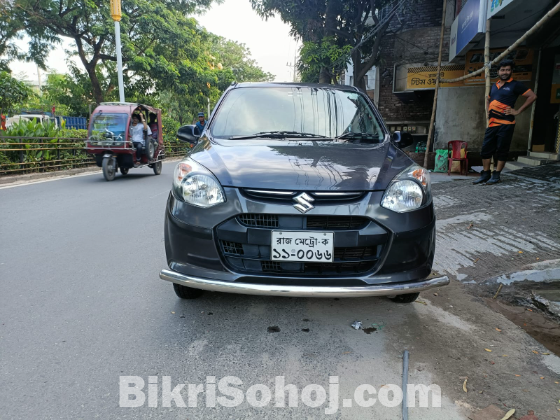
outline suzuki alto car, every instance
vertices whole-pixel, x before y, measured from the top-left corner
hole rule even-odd
[[[197,298],[204,290],[257,295],[327,297],[387,296],[399,302],[413,302],[423,290],[448,284],[447,277],[430,278],[435,248],[435,218],[428,171],[414,163],[400,148],[408,144],[398,131],[391,135],[369,97],[353,87],[307,84],[233,84],[223,95],[201,134],[194,126],[183,126],[178,133],[179,139],[195,144],[188,156],[177,164],[165,214],[165,247],[169,269],[162,270],[159,278],[173,283],[176,294],[183,299]]]

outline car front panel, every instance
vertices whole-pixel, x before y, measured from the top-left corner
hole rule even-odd
[[[171,269],[185,275],[224,281],[262,284],[328,286],[357,286],[422,280],[430,274],[435,244],[435,218],[432,202],[415,211],[399,214],[381,207],[382,191],[363,192],[347,199],[317,201],[314,208],[303,214],[294,207],[293,199],[273,199],[251,195],[244,189],[225,187],[226,202],[210,208],[198,208],[180,201],[170,192],[166,211],[165,240],[168,264]],[[334,233],[334,259],[332,263],[279,262],[271,260],[271,234],[272,230],[327,232]]]

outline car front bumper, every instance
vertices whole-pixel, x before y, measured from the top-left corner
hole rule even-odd
[[[416,293],[432,288],[444,286],[450,283],[447,276],[428,279],[420,281],[394,284],[373,285],[364,287],[310,286],[271,285],[231,282],[200,278],[189,276],[173,271],[164,269],[160,273],[160,279],[188,287],[209,291],[254,295],[277,296],[325,298],[347,297],[387,296]]]

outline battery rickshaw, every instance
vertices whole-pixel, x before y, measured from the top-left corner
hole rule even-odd
[[[97,165],[103,169],[104,178],[108,181],[112,181],[119,170],[123,176],[127,175],[130,169],[147,166],[153,169],[155,175],[161,174],[162,168],[162,162],[165,157],[165,150],[163,144],[161,116],[161,110],[147,105],[133,103],[105,102],[96,107],[90,118],[88,137],[85,149],[87,153],[93,155]],[[133,114],[142,114],[147,122],[152,134],[149,134],[148,130],[143,130],[144,148],[136,148],[129,133]]]

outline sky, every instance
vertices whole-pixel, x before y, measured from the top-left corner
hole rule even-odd
[[[195,16],[202,26],[211,32],[229,39],[245,44],[250,49],[252,56],[264,70],[275,75],[275,80],[279,82],[291,81],[293,76],[293,66],[295,53],[299,45],[289,34],[290,27],[277,17],[264,21],[252,10],[250,0],[225,0],[222,4],[213,6],[205,15]],[[56,47],[50,54],[47,61],[47,66],[54,71],[61,73],[67,72],[65,49],[72,48],[73,42],[66,39],[62,45]],[[27,79],[34,82],[38,80],[37,68],[33,63],[17,62],[10,65],[14,75],[25,73]],[[24,39],[18,43],[22,49],[27,48],[26,43]],[[287,67],[288,63],[292,63],[292,67]]]

